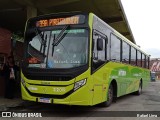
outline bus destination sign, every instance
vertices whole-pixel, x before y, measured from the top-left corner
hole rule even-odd
[[[36,22],[36,27],[46,27],[51,26],[62,25],[75,24],[79,24],[84,23],[84,16],[80,15],[76,16],[74,16],[63,18],[64,17],[59,18],[47,19],[40,20]],[[82,18],[83,16],[83,20]]]

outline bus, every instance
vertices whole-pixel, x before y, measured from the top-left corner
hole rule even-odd
[[[27,21],[26,25],[24,39],[25,37],[24,48],[24,58],[22,62],[21,77],[21,83],[22,99],[24,100],[47,103],[56,104],[91,106],[98,104],[105,106],[108,106],[119,97],[131,93],[141,94],[143,88],[146,86],[150,79],[149,62],[150,56],[144,52],[136,45],[131,42],[110,26],[94,14],[92,13],[71,12],[71,13],[48,14],[31,18]]]
[[[150,73],[151,75],[151,81],[156,81],[156,72],[151,71]]]

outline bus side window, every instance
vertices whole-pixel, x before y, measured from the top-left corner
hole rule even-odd
[[[92,44],[93,49],[92,47],[93,53],[93,65],[92,66],[94,70],[98,68],[104,63],[105,63],[106,55],[105,57],[106,52],[105,47],[106,49],[106,39],[102,36],[97,33],[94,33],[93,36],[93,46]],[[102,45],[99,44],[100,42],[101,44]]]
[[[131,47],[131,51],[130,55],[131,53],[130,64],[132,65],[136,65],[136,49],[133,47]]]
[[[137,66],[142,67],[141,62],[142,64],[141,59],[141,52],[137,50]]]
[[[142,67],[145,68],[146,68],[146,57],[143,53],[142,55]]]
[[[113,61],[120,62],[121,58],[121,40],[116,36],[112,34],[111,35],[111,60]]]
[[[130,47],[126,42],[122,42],[122,62],[128,64],[129,63],[129,59]]]

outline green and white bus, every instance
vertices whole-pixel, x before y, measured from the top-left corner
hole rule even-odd
[[[142,88],[146,86],[150,79],[149,62],[149,56],[136,45],[131,42],[102,20],[92,13],[87,14],[87,13],[74,12],[72,13],[50,14],[32,18],[27,21],[25,33],[24,51],[24,59],[22,63],[21,78],[21,83],[22,99],[31,101],[57,104],[78,105],[87,105],[92,106],[100,103],[104,106],[108,106],[119,97],[134,92],[141,95]]]

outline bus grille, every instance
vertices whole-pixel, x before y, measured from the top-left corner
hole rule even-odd
[[[39,76],[27,75],[26,77],[27,79],[36,80],[50,81],[68,81],[74,78],[70,76]]]

